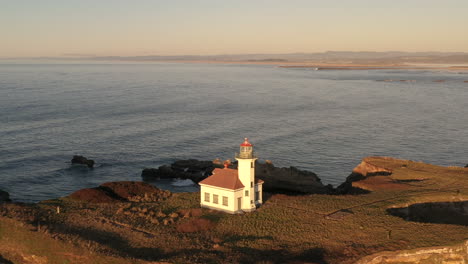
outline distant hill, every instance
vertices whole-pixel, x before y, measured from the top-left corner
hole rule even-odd
[[[401,52],[397,51],[381,52],[363,52],[341,51],[328,51],[320,53],[301,53],[279,54],[231,54],[209,55],[188,55],[166,56],[153,55],[149,56],[102,56],[88,57],[83,59],[99,60],[124,61],[207,61],[248,62],[309,62],[332,63],[372,64],[390,64],[413,63],[448,63],[452,64],[457,63],[463,64],[468,63],[468,53],[458,52]]]

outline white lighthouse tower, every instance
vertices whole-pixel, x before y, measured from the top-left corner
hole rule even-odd
[[[256,206],[255,202],[258,198],[256,200],[255,193],[256,193],[255,186],[255,165],[256,157],[253,152],[253,146],[246,137],[244,141],[240,146],[240,151],[235,157],[238,162],[238,176],[240,180],[244,186],[242,209],[244,211],[248,211],[255,210]]]
[[[259,179],[255,179],[255,165],[256,157],[253,151],[253,146],[246,137],[244,141],[240,146],[240,151],[235,157],[238,162],[238,170],[228,168],[226,164],[224,169],[217,168],[213,170],[213,174],[199,183],[200,187],[200,203],[202,207],[224,211],[230,213],[238,213],[254,211],[257,207],[263,203],[262,196],[262,187],[263,181]]]

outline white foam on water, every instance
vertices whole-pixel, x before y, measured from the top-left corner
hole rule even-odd
[[[171,184],[171,185],[179,187],[182,187],[195,185],[195,184],[192,180],[188,179],[174,179],[174,180]]]

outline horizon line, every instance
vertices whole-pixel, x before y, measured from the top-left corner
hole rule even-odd
[[[394,50],[380,51],[364,50],[360,51],[344,50],[326,50],[328,51],[314,52],[299,52],[277,53],[224,53],[202,54],[183,54],[185,53],[168,55],[153,54],[145,55],[109,55],[87,54],[63,53],[65,54],[57,55],[31,56],[19,57],[0,57],[1,60],[19,60],[30,59],[34,60],[41,59],[94,59],[117,58],[133,58],[156,57],[166,58],[175,57],[211,57],[234,56],[257,56],[264,55],[262,56],[293,55],[315,55],[331,53],[374,53],[378,54],[391,53],[418,54],[456,54],[460,55],[468,53],[467,51],[410,51]]]

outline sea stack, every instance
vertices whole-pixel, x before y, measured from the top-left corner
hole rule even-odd
[[[86,157],[78,155],[74,155],[71,161],[72,164],[79,164],[88,166],[89,168],[93,168],[95,162],[94,161],[94,160],[87,159]]]

